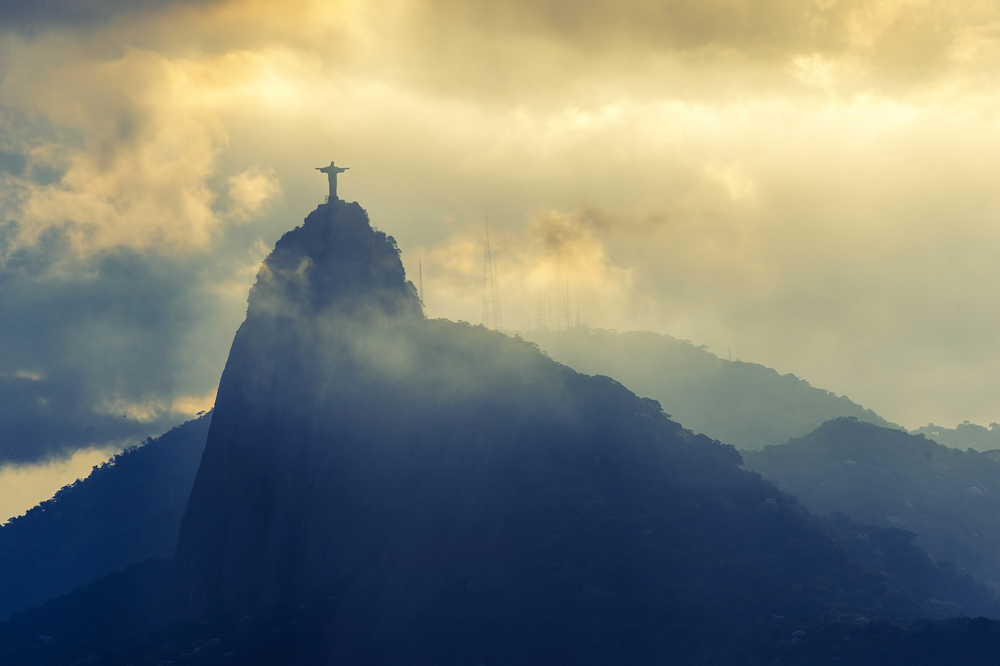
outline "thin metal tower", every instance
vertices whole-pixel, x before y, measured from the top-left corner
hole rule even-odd
[[[540,291],[535,294],[535,330],[544,330],[548,328],[547,310],[548,310],[544,292]]]
[[[424,302],[424,294],[422,282],[422,253],[420,259],[418,263],[418,297],[422,305]]]
[[[572,311],[568,278],[562,276],[561,266],[557,266],[557,280],[562,284],[549,285],[548,290],[547,306],[549,325],[553,330],[566,330],[573,326]]]
[[[497,330],[503,330],[502,313],[500,299],[496,256],[491,249],[489,233],[488,213],[485,219],[485,234],[483,280],[482,325],[488,329]]]
[[[500,296],[498,271],[499,267],[498,252],[493,254],[493,260],[491,264],[493,275],[493,322],[495,330],[503,330],[503,323]]]
[[[561,304],[563,309],[562,316],[564,324],[562,330],[567,330],[572,326],[571,305],[570,300],[568,278],[565,278]]]

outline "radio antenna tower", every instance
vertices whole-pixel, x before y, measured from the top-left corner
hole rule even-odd
[[[502,330],[503,326],[499,290],[499,285],[496,260],[490,245],[488,217],[488,211],[485,217],[485,233],[484,256],[482,326],[492,330]]]
[[[422,306],[424,303],[424,294],[422,282],[422,252],[418,264],[418,297]]]

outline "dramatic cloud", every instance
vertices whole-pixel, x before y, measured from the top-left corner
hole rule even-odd
[[[616,2],[407,0],[270,2],[233,0],[214,2],[48,2],[5,5],[0,40],[0,364],[0,436],[8,458],[25,461],[150,434],[209,404],[259,262],[277,238],[323,199],[326,180],[312,169],[334,159],[352,169],[341,176],[341,195],[366,207],[375,224],[398,238],[411,278],[422,260],[427,314],[478,322],[481,316],[484,218],[488,209],[506,327],[513,329],[579,317],[595,327],[656,329],[801,376],[906,425],[995,421],[1000,350],[992,334],[1000,318],[996,256],[1000,253],[997,61],[1000,51],[1000,9],[988,3],[883,0]]]
[[[210,406],[224,346],[211,341],[187,339],[190,332],[201,320],[211,319],[212,300],[202,293],[196,275],[175,263],[122,252],[106,254],[74,267],[73,273],[44,266],[45,254],[21,251],[10,258],[0,276],[0,307],[6,323],[0,330],[0,437],[4,459],[32,459],[91,444],[123,443],[161,430]],[[207,344],[211,354],[207,360],[199,347]],[[200,362],[211,364],[202,370],[189,364]]]
[[[586,307],[584,314],[592,317],[597,313],[608,321],[625,321],[632,317],[631,271],[613,264],[602,241],[595,234],[595,211],[569,215],[558,211],[544,211],[533,216],[519,234],[493,234],[491,240],[491,258],[495,266],[504,326],[511,330],[572,325],[577,321],[581,301]],[[417,252],[424,264],[425,303],[431,312],[446,308],[455,312],[468,313],[465,319],[477,324],[481,322],[485,226],[475,232],[452,237],[447,244]]]
[[[55,490],[90,474],[93,466],[101,464],[117,453],[116,448],[76,450],[71,456],[50,461],[44,464],[9,466],[0,468],[0,487],[4,488],[0,496],[0,524],[12,517],[22,515],[28,510],[41,502],[51,498]]]
[[[0,6],[0,22],[8,28],[38,30],[53,26],[84,26],[106,22],[114,18],[124,15],[160,10],[171,5],[211,5],[213,0],[9,0]]]

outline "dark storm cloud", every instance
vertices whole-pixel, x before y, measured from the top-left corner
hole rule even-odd
[[[27,164],[27,156],[16,152],[9,152],[0,150],[0,171],[16,175],[21,175]]]
[[[0,3],[0,25],[7,29],[13,28],[28,29],[50,26],[85,25],[98,24],[126,14],[147,11],[152,11],[176,5],[190,5],[194,6],[216,4],[217,0],[14,0]]]
[[[104,253],[74,267],[68,274],[55,265],[65,253],[65,241],[58,232],[50,233],[35,247],[14,253],[0,270],[0,445],[6,463],[31,461],[94,444],[137,438],[169,428],[179,417],[154,410],[139,421],[134,412],[127,417],[114,407],[168,400],[177,387],[177,372],[185,334],[197,318],[205,316],[194,293],[198,285],[188,266],[126,251]]]
[[[612,0],[592,0],[581,2],[573,0],[516,0],[500,3],[459,0],[430,0],[426,4],[435,15],[500,31],[527,31],[570,42],[585,48],[619,43],[623,37],[635,44],[669,50],[685,50],[716,46],[741,50],[777,53],[799,50],[807,46],[811,49],[829,49],[843,46],[842,26],[844,19],[858,3],[853,2],[805,3],[793,0],[706,0],[682,2],[643,2]]]
[[[210,406],[228,347],[245,306],[245,294],[258,260],[259,229],[250,218],[277,189],[268,174],[217,168],[212,125],[144,99],[145,86],[160,80],[141,66],[162,61],[136,53],[138,72],[102,72],[87,84],[72,76],[51,88],[68,97],[42,110],[27,104],[0,107],[0,464],[36,462],[86,448],[132,444],[148,435],[156,435]],[[225,235],[218,232],[222,224],[240,224]]]
[[[74,251],[66,230],[71,220],[43,231],[33,244],[18,243],[26,201],[41,190],[59,188],[66,164],[65,152],[82,145],[73,132],[55,126],[44,116],[0,106],[0,463],[28,463],[68,454],[82,447],[132,444],[148,435],[161,433],[185,417],[170,408],[177,397],[185,358],[190,362],[187,335],[192,328],[211,316],[211,300],[199,291],[205,271],[197,269],[203,254],[181,260],[114,247],[82,257]]]

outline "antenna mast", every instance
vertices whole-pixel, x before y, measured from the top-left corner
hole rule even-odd
[[[418,298],[423,306],[424,300],[424,294],[422,282],[422,252],[420,259],[418,263]]]
[[[489,234],[488,211],[485,217],[485,234],[483,280],[482,325],[488,329],[497,330],[503,330],[502,314],[500,302],[499,287],[496,256],[491,249]]]

